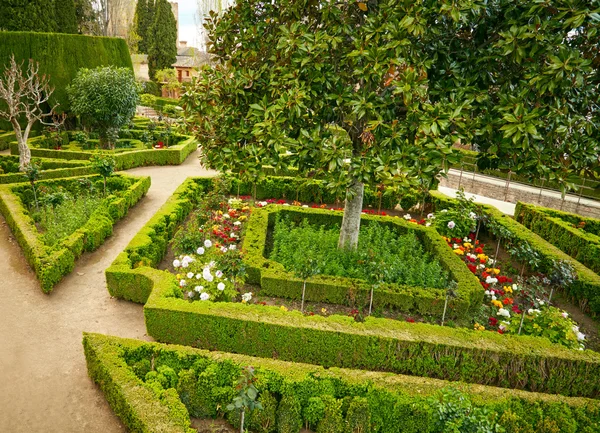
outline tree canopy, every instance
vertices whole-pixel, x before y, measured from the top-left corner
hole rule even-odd
[[[77,20],[74,0],[0,0],[0,30],[15,31],[53,32],[66,33],[77,33]]]
[[[148,55],[149,75],[151,80],[156,81],[155,73],[159,70],[169,68],[175,63],[177,54],[177,25],[170,3],[166,0],[157,0],[154,7],[153,23],[149,31],[147,39],[149,41],[148,50]]]
[[[520,2],[506,0],[484,1],[438,1],[370,0],[365,2],[322,0],[264,2],[253,0],[239,3],[220,16],[213,13],[207,23],[211,49],[219,65],[203,70],[194,92],[187,92],[186,105],[204,145],[203,160],[212,168],[260,177],[263,164],[279,168],[298,167],[300,174],[321,177],[332,190],[360,195],[362,184],[428,188],[433,178],[459,158],[452,146],[457,140],[477,146],[486,161],[497,155],[496,162],[520,174],[549,177],[565,164],[564,156],[597,165],[598,145],[598,91],[599,1],[572,0]],[[345,217],[353,200],[347,201]]]

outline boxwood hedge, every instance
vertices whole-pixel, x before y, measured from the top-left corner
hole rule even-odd
[[[62,278],[73,270],[75,260],[85,251],[92,251],[98,248],[112,232],[112,227],[116,221],[126,215],[128,210],[144,196],[150,187],[150,178],[119,175],[130,180],[132,184],[119,196],[109,196],[107,206],[95,209],[87,223],[57,245],[49,246],[43,243],[41,235],[36,228],[34,222],[17,194],[21,190],[28,188],[28,184],[17,184],[0,186],[0,209],[17,241],[21,247],[28,262],[35,272],[43,291],[49,293]],[[39,181],[37,185],[54,183],[77,182],[76,178]]]
[[[92,175],[95,171],[88,161],[71,161],[55,159],[33,158],[40,162],[41,168],[40,178],[44,180],[66,177],[70,177]],[[21,183],[27,180],[25,175],[19,171],[14,173],[8,173],[0,174],[0,184]],[[0,164],[8,160],[12,162],[17,167],[19,163],[19,156],[3,155],[0,158]]]
[[[347,431],[355,407],[360,403],[365,421],[362,433],[430,432],[441,433],[438,410],[441,392],[456,389],[475,406],[487,409],[491,417],[508,432],[596,432],[600,427],[600,404],[596,400],[558,396],[400,375],[335,368],[324,369],[318,366],[159,344],[93,334],[84,334],[83,343],[90,377],[100,386],[112,408],[130,431],[149,432],[179,432],[192,433],[189,417],[212,418],[224,414],[224,407],[233,400],[235,382],[244,366],[253,365],[256,375],[256,385],[264,410],[249,414],[246,425],[253,432],[283,431],[296,433],[309,421],[321,432],[327,424],[333,431]],[[323,404],[325,410],[319,416],[311,412],[309,406],[315,402]],[[327,412],[336,412],[336,416],[324,417]],[[235,424],[235,413],[227,416]]]
[[[248,283],[260,285],[262,295],[298,299],[302,291],[302,281],[284,269],[283,265],[267,258],[267,242],[269,230],[273,228],[276,215],[283,214],[298,222],[306,218],[314,224],[340,224],[343,212],[333,212],[329,210],[294,208],[271,205],[270,207],[254,209],[248,223],[243,247],[246,252]],[[399,233],[414,232],[426,249],[442,266],[449,273],[450,279],[458,283],[456,297],[451,299],[449,303],[448,317],[462,318],[473,312],[483,301],[483,292],[478,280],[463,264],[434,229],[407,222],[403,219],[381,216],[363,215],[362,224],[378,223],[387,225]],[[441,317],[444,306],[445,290],[392,284],[387,284],[374,291],[373,306],[378,307],[390,306],[408,312]],[[347,278],[326,276],[316,276],[307,281],[305,299],[309,301],[333,303],[343,305],[367,305],[371,288],[367,283]]]
[[[600,226],[600,220],[591,218],[585,218],[577,215],[518,202],[515,211],[516,220],[543,238],[595,272],[600,274],[600,236],[594,233]],[[582,222],[586,224],[582,229],[573,226]]]

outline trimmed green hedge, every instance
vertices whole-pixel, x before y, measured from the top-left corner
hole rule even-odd
[[[363,433],[430,432],[440,433],[436,402],[440,392],[452,388],[457,389],[476,406],[496,413],[495,420],[508,432],[597,432],[600,427],[600,403],[594,400],[558,396],[399,375],[334,368],[326,369],[318,366],[193,349],[188,347],[170,346],[96,334],[84,334],[83,343],[90,377],[100,386],[112,408],[130,431],[149,432],[190,432],[189,416],[212,418],[225,413],[224,408],[234,397],[234,384],[243,366],[252,365],[255,369],[259,401],[263,401],[264,410],[248,415],[246,427],[253,431],[282,431],[297,433],[308,420],[308,404],[315,399],[343,406],[332,428],[344,432],[352,403],[362,400],[370,419]],[[156,370],[164,372],[172,381],[163,385],[156,381],[142,379],[151,371],[147,377],[163,375]],[[261,430],[260,425],[269,425],[272,430]],[[228,414],[229,420],[235,423],[235,414]],[[284,424],[293,428],[285,430]]]
[[[38,159],[41,165],[41,170],[40,177],[42,180],[59,178],[92,175],[95,171],[88,161],[72,161],[52,159]],[[21,183],[27,180],[23,173],[19,172],[17,173],[12,173],[0,174],[0,184]],[[1,155],[0,160],[9,159],[17,165],[19,162],[19,157],[10,155],[5,156]]]
[[[482,205],[487,215],[496,223],[502,226],[512,234],[512,238],[518,242],[526,242],[542,257],[541,269],[543,273],[549,271],[554,260],[561,260],[570,262],[576,271],[577,279],[569,286],[564,288],[566,294],[577,300],[583,308],[594,314],[600,314],[600,276],[550,243],[521,224],[511,217],[504,214],[494,207],[487,205]],[[437,207],[451,207],[456,205],[457,201],[437,191],[430,192]]]
[[[305,218],[316,224],[340,224],[343,213],[319,209],[294,208],[270,205],[266,208],[253,210],[247,226],[243,247],[246,252],[248,283],[261,285],[261,295],[280,297],[291,299],[299,299],[302,292],[302,280],[294,277],[293,273],[286,271],[281,264],[266,258],[268,230],[273,227],[276,215],[282,213],[298,222]],[[403,218],[378,216],[362,215],[362,224],[378,223],[390,226],[394,230],[400,233],[414,232],[427,250],[449,274],[450,279],[457,282],[457,297],[449,301],[448,317],[462,318],[472,313],[483,302],[483,291],[478,280],[452,251],[434,229],[407,222]],[[445,290],[392,284],[387,284],[374,291],[373,306],[378,307],[392,306],[406,312],[413,312],[441,317],[444,308]],[[371,286],[360,280],[322,275],[308,279],[306,286],[305,299],[309,301],[333,303],[343,305],[366,305],[369,301]]]
[[[600,236],[600,218],[585,217],[577,214],[571,213],[549,208],[544,208],[538,207],[538,209],[542,211],[546,214],[560,219],[564,221],[568,222],[576,226],[583,222],[585,224],[583,230],[590,233]],[[520,203],[517,203],[517,208],[518,208]]]
[[[181,165],[187,158],[187,157],[197,149],[197,143],[194,138],[190,137],[177,144],[166,149],[150,149],[115,152],[110,153],[115,159],[117,170],[125,170],[142,166],[159,165]],[[103,151],[75,151],[31,148],[31,153],[33,157],[53,158],[57,158],[69,160],[88,160],[95,154]],[[18,149],[13,141],[11,144],[11,153],[18,156]]]
[[[85,251],[92,251],[98,248],[112,232],[112,227],[115,222],[127,214],[128,209],[138,202],[146,193],[150,186],[150,178],[119,175],[133,180],[132,184],[120,197],[109,196],[107,206],[95,210],[86,224],[80,228],[59,244],[51,247],[44,244],[31,217],[14,191],[20,188],[24,188],[23,184],[0,186],[0,209],[20,246],[28,262],[35,272],[43,291],[49,293],[62,278],[73,270],[75,260]],[[38,185],[46,183],[76,181],[74,178],[38,182]]]
[[[52,104],[59,103],[59,111],[69,111],[69,102],[66,90],[80,68],[92,68],[112,65],[133,70],[131,59],[125,39],[54,33],[20,32],[8,32],[0,31],[0,69],[4,70],[13,54],[17,62],[28,62],[30,58],[40,63],[40,74],[47,74],[50,78],[50,83],[55,89],[50,101]]]
[[[545,212],[545,208],[538,207],[533,205],[518,202],[515,211],[515,217],[520,223],[586,266],[596,273],[600,273],[600,236],[585,231],[572,226],[574,224],[557,217],[555,217]]]

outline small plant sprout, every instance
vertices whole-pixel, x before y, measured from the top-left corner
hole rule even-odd
[[[102,176],[104,181],[104,186],[103,193],[106,197],[106,179],[114,173],[115,169],[116,162],[112,157],[104,155],[105,156],[94,155],[90,160],[96,172]]]
[[[445,301],[444,306],[442,318],[441,322],[441,326],[444,326],[449,298],[456,298],[457,296],[457,287],[458,285],[456,281],[451,281],[446,291]]]
[[[318,274],[320,270],[318,261],[314,258],[308,253],[303,256],[303,258],[298,261],[296,266],[294,270],[294,274],[303,281],[301,300],[301,312],[304,313],[304,307],[306,287],[306,283],[308,279]]]
[[[25,166],[25,175],[31,185],[33,191],[35,204],[36,205],[36,209],[39,213],[39,205],[37,197],[37,191],[36,193],[35,183],[40,177],[41,166],[38,162],[33,161]]]
[[[256,380],[253,367],[247,366],[248,367],[243,367],[240,375],[236,383],[235,388],[238,394],[234,399],[232,403],[227,406],[227,411],[240,411],[240,433],[244,433],[244,424],[246,411],[251,412],[256,409],[262,410],[262,406],[260,402],[257,402],[258,392],[254,384]]]
[[[375,288],[379,288],[382,283],[384,282],[386,274],[386,268],[385,263],[377,259],[375,252],[369,249],[364,263],[367,270],[366,274],[367,276],[367,280],[371,287],[369,305],[369,317],[372,313],[372,310],[374,291]]]

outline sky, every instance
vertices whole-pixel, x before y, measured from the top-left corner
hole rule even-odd
[[[199,20],[197,8],[197,0],[176,0],[179,6],[179,41],[187,41],[189,46],[200,47],[198,32]]]

